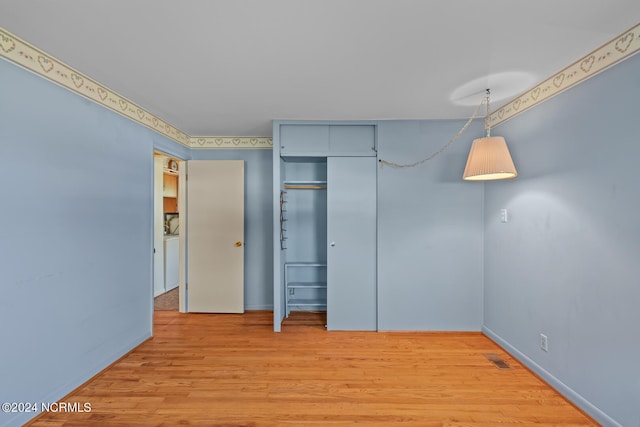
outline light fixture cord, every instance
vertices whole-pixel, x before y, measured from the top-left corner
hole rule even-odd
[[[454,137],[441,148],[439,150],[428,157],[413,163],[405,164],[397,163],[381,159],[379,162],[381,166],[387,165],[396,168],[405,168],[414,167],[431,160],[441,154],[463,134],[477,116],[483,104],[487,103],[487,112],[488,110],[488,105],[489,101],[488,97],[483,98],[479,105],[475,109],[472,115],[465,124],[454,136]],[[487,122],[485,119],[485,129],[487,128],[486,124]]]
[[[490,125],[489,121],[490,109],[490,90],[488,87],[486,90],[486,113],[485,120],[484,124],[486,133],[486,137],[490,137]]]

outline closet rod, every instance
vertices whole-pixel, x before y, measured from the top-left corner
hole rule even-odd
[[[327,187],[326,185],[322,186],[323,185],[285,185],[284,188],[287,189],[326,189]]]

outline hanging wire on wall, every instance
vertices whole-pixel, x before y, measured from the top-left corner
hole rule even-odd
[[[475,109],[472,115],[464,125],[453,137],[453,138],[437,151],[428,157],[413,163],[403,164],[381,159],[378,161],[382,166],[387,165],[396,168],[405,168],[414,167],[431,160],[441,154],[459,138],[467,129],[473,121],[473,120],[477,118],[481,107],[486,104],[488,111],[489,99],[488,94],[486,95]],[[485,118],[485,131],[487,128],[487,121]],[[489,90],[487,89],[487,94]]]

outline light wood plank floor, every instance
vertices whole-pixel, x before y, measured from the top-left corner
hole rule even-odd
[[[284,325],[281,334],[272,333],[272,312],[252,312],[242,315],[183,314],[159,310],[155,315],[155,336],[65,398],[65,402],[91,402],[91,412],[46,414],[29,425],[36,426],[164,426],[191,425],[216,426],[335,426],[358,424],[365,426],[420,426],[427,427],[592,426],[596,424],[480,333],[350,332],[327,332],[320,324],[324,319],[305,316]],[[499,370],[485,358],[484,352],[501,355],[513,369]]]

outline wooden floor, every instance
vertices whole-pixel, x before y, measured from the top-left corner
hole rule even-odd
[[[480,333],[346,332],[328,332],[324,330],[324,319],[318,315],[302,316],[284,324],[281,334],[272,332],[272,312],[252,312],[242,315],[181,314],[169,311],[157,311],[155,315],[154,338],[146,342],[63,400],[70,403],[91,403],[91,413],[50,413],[31,422],[32,426],[164,426],[191,425],[214,426],[336,426],[358,424],[365,426],[421,426],[425,427],[592,426],[597,425]],[[486,359],[485,352],[502,356],[512,369],[500,370]]]

